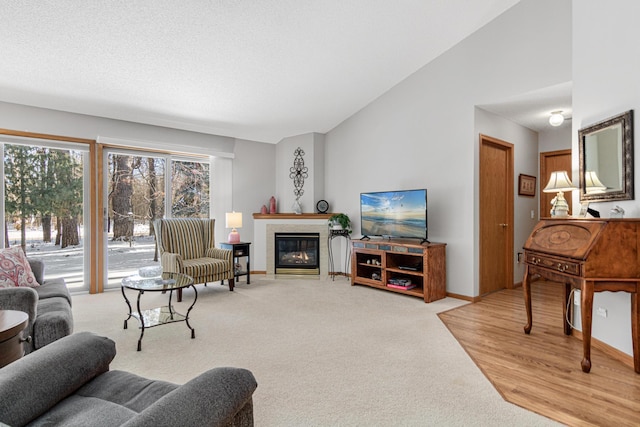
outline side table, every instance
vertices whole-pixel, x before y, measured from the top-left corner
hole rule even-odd
[[[31,337],[23,338],[21,334],[28,324],[28,316],[26,312],[11,310],[0,310],[0,368],[14,361],[19,359],[24,355],[23,342],[31,340]]]
[[[351,247],[350,242],[350,237],[349,230],[339,229],[334,229],[330,228],[328,235],[328,248],[329,268],[329,272],[332,276],[332,280],[335,280],[335,270],[333,258],[332,240],[336,238],[343,237],[347,239],[347,248],[346,250],[344,267],[347,272],[349,271],[348,264],[349,264]]]
[[[247,242],[231,243],[224,242],[219,244],[222,249],[233,250],[234,274],[234,280],[237,285],[238,282],[238,278],[242,276],[247,276],[247,284],[250,284],[250,247],[251,243]],[[242,270],[242,268],[235,268],[240,265],[238,262],[240,257],[246,257],[246,270]]]

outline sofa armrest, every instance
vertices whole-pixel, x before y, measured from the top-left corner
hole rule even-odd
[[[178,253],[163,252],[161,256],[161,264],[163,272],[182,273],[184,269],[183,262],[181,255],[177,254]]]
[[[0,309],[5,310],[14,310],[26,312],[29,315],[30,319],[36,317],[37,311],[38,294],[35,289],[28,287],[11,287],[9,288],[0,288]]]
[[[80,387],[95,377],[109,370],[109,365],[116,353],[115,344],[112,340],[85,331],[60,339],[0,369],[0,422],[10,425],[24,425],[46,412],[59,402],[75,392]]]
[[[5,310],[12,310],[21,311],[27,313],[29,321],[24,337],[32,335],[33,327],[37,314],[37,304],[39,299],[38,294],[33,288],[25,287],[12,287],[10,288],[0,288],[0,309]]]
[[[251,372],[245,369],[225,367],[209,370],[164,396],[128,421],[124,426],[131,427],[154,427],[160,425],[179,425],[184,427],[215,426],[224,426],[231,425],[236,415],[249,404],[250,414],[243,414],[244,425],[253,426],[252,403],[252,395],[257,386],[256,380]]]
[[[233,251],[229,249],[224,249],[212,247],[206,250],[206,257],[221,259],[229,262],[231,267],[233,265]]]
[[[40,285],[44,285],[44,273],[45,265],[43,261],[39,259],[28,259],[29,264],[36,280]]]

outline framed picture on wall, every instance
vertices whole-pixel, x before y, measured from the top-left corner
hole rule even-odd
[[[520,174],[518,184],[518,194],[524,196],[535,197],[536,189],[536,178],[537,177],[523,174]]]

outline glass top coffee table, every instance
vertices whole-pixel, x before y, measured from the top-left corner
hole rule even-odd
[[[191,332],[191,338],[195,339],[195,331],[189,323],[189,314],[196,302],[197,298],[197,291],[193,283],[193,278],[187,275],[180,273],[162,273],[162,275],[157,277],[142,277],[138,275],[130,276],[122,279],[121,291],[129,310],[128,316],[124,323],[124,329],[127,329],[128,320],[133,317],[137,319],[140,323],[141,334],[138,340],[137,351],[141,351],[141,344],[145,329],[152,327],[170,323],[184,321]],[[173,291],[176,290],[186,288],[191,286],[194,291],[194,300],[184,315],[176,312],[173,307],[172,302]],[[169,292],[168,305],[150,309],[141,310],[140,301],[142,295],[146,292]],[[136,311],[132,310],[131,304],[125,293],[125,288],[138,291]]]

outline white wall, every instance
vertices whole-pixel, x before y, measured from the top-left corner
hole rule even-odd
[[[276,171],[275,167],[276,145],[244,140],[236,140],[233,163],[233,210],[243,213],[243,227],[239,231],[241,240],[252,242],[254,234],[254,222],[252,214],[260,212],[262,205],[269,207],[269,198],[275,194]],[[255,259],[255,245],[250,245],[251,259]],[[258,268],[252,265],[252,270]]]
[[[631,109],[635,110],[635,146],[634,162],[637,169],[640,164],[640,151],[638,147],[638,110],[640,106],[640,92],[638,88],[638,71],[640,67],[640,28],[637,24],[637,19],[640,14],[640,3],[635,0],[618,0],[614,2],[604,2],[596,0],[573,1],[573,135],[572,139],[574,174],[578,174],[578,130],[604,119],[611,117]],[[594,311],[599,307],[607,308],[609,315],[606,319],[594,315],[592,336],[631,355],[630,298],[628,293],[597,293],[594,299]],[[640,207],[637,200],[640,186],[640,175],[637,170],[634,175],[635,201],[597,203],[593,207],[601,212],[603,217],[608,217],[611,206],[620,205],[626,212],[625,217],[640,218]],[[573,202],[577,203],[578,195],[574,194]]]
[[[335,210],[344,212],[355,219],[355,232],[359,234],[359,192],[427,187],[429,192],[429,240],[447,242],[447,292],[469,296],[477,296],[478,282],[477,209],[478,139],[475,123],[475,105],[486,105],[499,100],[571,80],[571,1],[523,0],[492,22],[405,80],[328,133],[326,137],[326,158],[325,196]]]
[[[300,148],[304,151],[303,162],[308,171],[308,177],[304,180],[303,195],[299,200],[303,213],[314,213],[316,202],[324,197],[324,135],[315,133],[310,133],[286,138],[279,142],[276,147],[276,160],[275,164],[276,174],[276,198],[278,202],[278,213],[292,213],[295,199],[293,181],[290,176],[290,170],[293,166],[295,149]]]
[[[275,193],[275,145],[180,130],[78,114],[0,102],[0,128],[21,131],[90,139],[105,137],[116,140],[138,142],[151,148],[170,148],[180,151],[234,157],[233,164],[229,168],[230,177],[214,175],[212,189],[228,207],[211,211],[216,219],[216,242],[225,241],[230,230],[224,228],[224,212],[232,209],[243,213],[243,227],[240,231],[241,238],[251,241],[253,237],[253,221],[252,214],[260,211],[260,207]],[[219,192],[216,186],[220,184],[233,186],[228,190],[222,187]]]
[[[539,152],[546,152],[569,149],[572,149],[572,125],[564,125],[558,128],[553,128],[539,133]],[[546,181],[542,185],[543,189],[546,183]],[[578,184],[577,179],[574,183]]]
[[[175,145],[183,151],[214,155],[228,155],[233,153],[235,138],[219,136],[130,122],[78,114],[8,103],[0,102],[0,128],[20,131],[89,139],[95,140],[99,137]]]

